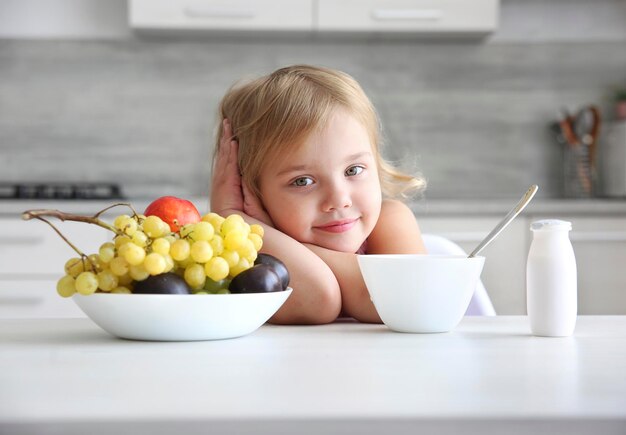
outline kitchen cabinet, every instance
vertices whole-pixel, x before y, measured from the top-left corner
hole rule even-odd
[[[563,215],[557,215],[556,218],[572,222],[572,229],[570,236],[577,262],[578,282],[578,310],[580,314],[626,314],[626,274],[624,270],[626,266],[626,219],[610,217],[583,217]],[[536,220],[554,216],[536,215],[527,220]]]
[[[626,314],[626,274],[623,269],[626,264],[626,220],[624,216],[584,215],[535,212],[517,217],[481,254],[487,258],[481,278],[493,303],[497,314],[503,315],[516,314],[526,314],[526,261],[532,238],[530,224],[536,220],[549,218],[570,221],[573,227],[570,236],[577,262],[578,292],[578,313],[587,315],[598,314]],[[463,218],[449,215],[418,217],[418,221],[423,232],[441,235],[454,241],[470,253],[505,214],[499,215],[472,216]]]
[[[47,224],[37,221],[24,221],[17,217],[0,217],[0,318],[21,317],[84,317],[83,313],[72,301],[61,298],[56,291],[56,283],[63,274],[65,261],[77,255]],[[110,232],[96,226],[73,222],[54,223],[66,237],[81,250],[87,254],[97,252],[101,244],[110,239]]]
[[[131,27],[137,30],[162,31],[172,30],[181,31],[197,30],[220,31],[281,31],[359,33],[381,32],[390,33],[425,34],[483,35],[494,31],[497,27],[499,11],[499,0],[474,0],[470,2],[461,0],[257,0],[129,0],[129,19]]]
[[[470,2],[462,0],[318,0],[318,30],[324,31],[347,32],[351,31],[362,32],[402,32],[425,33],[487,33],[495,30],[498,22],[498,0],[475,0]]]
[[[136,29],[187,30],[216,30],[261,31],[265,30],[282,31],[311,31],[313,24],[313,0],[264,0],[260,1],[250,0],[130,0],[129,5],[129,17],[131,26]]]

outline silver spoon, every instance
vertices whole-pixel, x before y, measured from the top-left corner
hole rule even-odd
[[[475,256],[485,248],[494,238],[498,236],[501,231],[522,211],[534,196],[538,189],[538,185],[532,185],[526,192],[517,204],[480,243],[468,257],[471,258]]]

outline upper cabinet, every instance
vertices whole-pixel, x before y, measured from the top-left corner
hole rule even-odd
[[[317,28],[321,31],[346,32],[365,32],[426,33],[485,34],[495,30],[498,22],[499,0],[334,0],[318,0],[318,23]]]
[[[130,24],[134,29],[157,31],[161,30],[274,31],[289,31],[339,33],[390,33],[444,35],[484,35],[494,31],[498,25],[499,0],[280,0],[129,0]]]
[[[311,0],[160,0],[129,0],[129,14],[131,27],[141,30],[209,30],[264,31],[313,31],[313,4]]]

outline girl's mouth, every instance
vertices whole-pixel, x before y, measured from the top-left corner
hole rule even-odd
[[[334,221],[323,225],[314,227],[316,229],[327,232],[334,233],[340,233],[345,232],[349,230],[357,223],[358,219],[346,219],[344,220]]]

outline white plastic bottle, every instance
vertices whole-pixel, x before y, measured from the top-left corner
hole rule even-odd
[[[550,219],[532,222],[531,227],[533,237],[528,256],[527,265],[527,308],[532,334],[542,336],[570,336],[574,331],[577,315],[577,272],[575,256],[568,232],[572,229],[571,222]]]

